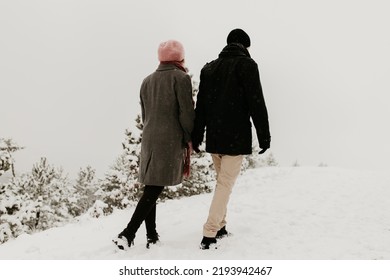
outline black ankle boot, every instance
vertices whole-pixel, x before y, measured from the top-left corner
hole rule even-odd
[[[128,232],[127,228],[120,233],[118,235],[113,241],[120,250],[125,250],[129,248],[134,245],[134,241],[135,235]]]
[[[216,238],[203,237],[203,238],[200,245],[200,249],[205,250],[207,250],[211,248],[215,248],[216,250],[216,246],[217,242]]]
[[[221,239],[230,235],[230,234],[228,231],[227,233],[226,226],[223,227],[217,232],[216,237],[217,239]]]
[[[159,235],[156,233],[151,235],[147,234],[147,241],[146,248],[149,249],[150,249],[150,245],[153,245],[158,243],[159,241]]]

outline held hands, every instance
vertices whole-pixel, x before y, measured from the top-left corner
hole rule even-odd
[[[200,153],[199,144],[193,144],[192,142],[192,150],[197,153]]]
[[[189,152],[187,153],[191,154],[194,149],[193,150],[193,145],[191,141],[187,143],[187,147],[186,148]]]

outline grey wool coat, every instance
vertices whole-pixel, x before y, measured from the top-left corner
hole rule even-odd
[[[191,134],[193,129],[194,117],[194,105],[192,99],[192,85],[190,77],[176,66],[172,64],[160,64],[156,71],[145,78],[141,86],[140,93],[140,97],[143,123],[144,125],[142,137],[139,173],[139,182],[146,185],[167,186],[173,186],[181,183],[183,179],[184,159],[186,142],[191,141]]]

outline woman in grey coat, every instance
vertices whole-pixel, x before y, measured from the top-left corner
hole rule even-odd
[[[138,203],[130,221],[127,226],[114,241],[118,248],[122,250],[132,246],[137,230],[145,220],[147,235],[147,248],[159,240],[159,236],[156,230],[156,202],[164,187],[182,183],[185,166],[185,153],[192,150],[191,140],[194,118],[194,105],[192,99],[192,87],[191,80],[184,66],[184,48],[180,42],[172,40],[159,44],[158,55],[160,63],[156,71],[145,78],[141,86],[140,95],[143,125],[144,124],[141,147],[139,174],[139,182],[145,185],[144,192]]]

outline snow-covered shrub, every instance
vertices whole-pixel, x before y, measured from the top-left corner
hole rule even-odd
[[[271,167],[278,166],[279,164],[274,156],[272,152],[270,152],[263,160],[263,165],[260,166],[267,166]]]
[[[212,191],[215,179],[215,172],[212,163],[211,155],[203,151],[197,154],[193,154],[191,157],[191,168],[190,177],[183,180],[183,183],[177,186],[164,188],[164,190],[160,196],[161,200],[177,198],[207,193]]]
[[[0,244],[3,243],[4,243],[13,237],[12,231],[11,231],[9,223],[5,222],[3,223],[0,223]],[[1,222],[1,219],[0,221]]]
[[[29,203],[29,195],[25,192],[26,182],[25,178],[17,178],[13,177],[8,183],[1,186],[0,199],[0,243],[6,241],[19,235],[24,232],[26,232],[29,230],[28,225],[26,225],[22,222],[24,213]]]
[[[63,174],[63,170],[49,165],[46,158],[42,158],[40,162],[34,165],[32,171],[27,187],[27,191],[30,195],[31,199],[35,203],[37,216],[38,220],[35,229],[42,230],[58,225],[72,217],[68,209],[72,210],[72,204],[68,201],[72,196],[73,190],[67,177]]]
[[[106,207],[103,212],[109,214],[113,212],[114,208],[121,209],[127,208],[131,204],[139,198],[140,194],[141,185],[137,183],[132,179],[127,176],[129,174],[123,174],[122,171],[112,170],[106,173],[105,177],[100,183],[100,189],[96,192],[96,196],[105,203]]]
[[[99,218],[99,217],[107,215],[111,213],[112,212],[108,212],[109,207],[108,204],[107,204],[100,200],[96,200],[92,207],[87,211],[88,216],[95,218]]]
[[[267,167],[278,166],[278,163],[275,158],[272,152],[268,152],[268,150],[266,154],[258,154],[260,150],[259,146],[254,146],[253,149],[253,154],[244,156],[243,162],[241,170],[242,174],[245,170],[250,169],[262,167]]]
[[[297,159],[292,165],[294,167],[300,167],[300,164]]]
[[[105,175],[103,179],[99,181],[99,189],[95,194],[97,198],[103,202],[105,206],[102,213],[109,214],[113,212],[114,208],[123,209],[136,202],[141,194],[141,185],[137,182],[141,141],[142,133],[140,132],[138,136],[132,131],[126,128],[125,133],[125,139],[122,145],[123,150],[109,170]],[[136,127],[140,130],[143,128],[139,114],[136,119]],[[98,204],[102,206],[103,204]]]
[[[9,155],[1,151],[0,152],[0,176],[2,175],[10,169],[11,169],[12,161]]]
[[[69,210],[72,216],[76,217],[81,215],[85,213],[95,202],[97,198],[96,193],[98,189],[98,183],[95,176],[95,171],[90,165],[85,168],[80,168],[74,187],[74,192],[73,196],[68,199],[68,201],[71,206]]]
[[[17,151],[23,149],[23,147],[22,147],[17,144],[11,139],[0,138],[0,176],[2,175],[9,170],[11,170],[13,177],[15,177],[14,158],[13,160],[12,154]]]
[[[46,158],[42,158],[41,161],[33,166],[31,173],[25,174],[18,177],[14,177],[6,184],[1,187],[0,198],[0,224],[2,231],[3,241],[9,238],[16,237],[22,233],[30,233],[43,230],[63,224],[74,217],[71,215],[72,207],[71,201],[74,191],[67,178],[63,173],[62,169],[55,168],[47,163]]]

